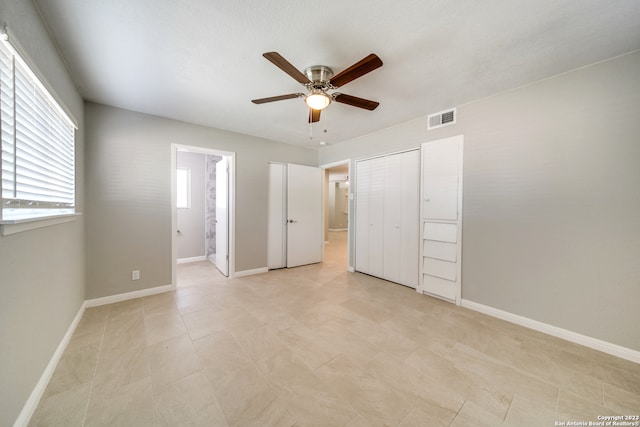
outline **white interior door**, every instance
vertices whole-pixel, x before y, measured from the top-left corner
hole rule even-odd
[[[458,189],[460,154],[459,142],[455,137],[424,144],[423,169],[423,193],[424,219],[455,221],[458,217]]]
[[[229,262],[228,251],[228,227],[229,205],[229,176],[228,161],[226,155],[216,165],[216,247],[215,262],[216,266],[224,276],[228,276],[228,266]]]
[[[286,249],[286,229],[287,225],[286,214],[287,199],[286,188],[286,164],[271,163],[269,166],[269,194],[268,217],[268,256],[267,263],[269,269],[285,268],[287,256]]]
[[[322,185],[323,181],[323,172],[321,168],[291,164],[287,164],[287,267],[292,267],[314,263],[322,262],[323,234],[323,225],[322,221],[323,203]]]

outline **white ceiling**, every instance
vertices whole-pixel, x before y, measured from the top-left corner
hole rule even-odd
[[[640,49],[640,0],[375,0],[327,0],[315,2],[295,0],[34,0],[58,45],[79,90],[85,99],[100,103],[298,145],[317,147],[321,140],[333,144],[419,117],[618,55]],[[313,140],[309,138],[308,112],[301,98],[254,106],[251,99],[304,91],[302,86],[261,56],[267,51],[277,51],[300,70],[315,64],[327,65],[337,73],[371,53],[377,53],[384,66],[340,88],[343,93],[378,101],[382,104],[373,112],[335,103],[323,112],[321,122],[313,126]]]

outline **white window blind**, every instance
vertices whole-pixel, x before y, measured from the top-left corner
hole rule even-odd
[[[0,44],[0,121],[2,173],[2,213],[0,218],[3,222],[61,215],[75,212],[75,127],[62,109],[17,52],[5,39]]]

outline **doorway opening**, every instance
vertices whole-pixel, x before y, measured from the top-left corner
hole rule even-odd
[[[350,271],[353,271],[350,261],[351,233],[350,221],[352,210],[353,191],[351,187],[350,160],[341,161],[321,166],[324,170],[324,235],[325,245],[324,262],[329,262],[344,266]]]
[[[189,264],[195,268],[208,270],[227,277],[233,277],[234,269],[234,248],[235,244],[234,225],[235,190],[234,174],[235,164],[235,153],[187,145],[171,144],[172,220],[172,281],[174,286],[178,285],[177,264]]]

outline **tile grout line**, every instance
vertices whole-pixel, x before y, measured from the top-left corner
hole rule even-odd
[[[202,372],[207,383],[211,387],[213,396],[212,396],[221,414],[228,426],[229,424],[227,417],[220,404],[218,397],[216,393],[216,387],[211,382],[207,373],[207,369],[202,362],[200,356],[197,351],[195,347],[194,342],[205,338],[206,337],[201,337],[195,340],[193,339],[184,319],[184,315],[189,313],[182,313],[176,303],[176,308],[186,331],[186,335],[190,341],[192,348],[193,346],[195,356],[199,363],[201,369],[197,372]],[[236,338],[231,334],[232,339],[236,340]],[[157,426],[159,420],[155,419]],[[153,399],[155,400],[155,393]],[[155,401],[153,406],[155,407]],[[154,409],[154,415],[155,413],[155,408]]]
[[[142,300],[143,312],[143,317],[145,325],[145,353],[149,370],[152,402],[152,409],[154,421],[154,425],[159,426],[159,421],[156,409],[156,401],[157,391],[158,393],[163,389],[195,373],[188,374],[180,378],[175,379],[169,383],[162,386],[158,386],[156,391],[156,385],[154,385],[153,376],[151,369],[150,354],[148,350],[150,346],[146,341],[147,329],[146,331],[147,317],[146,313],[147,311],[144,296]],[[186,332],[185,336],[186,336],[193,348],[193,341],[186,326],[182,315],[174,301],[173,303],[184,328]],[[179,337],[174,337],[155,343],[157,344],[174,339]],[[194,354],[197,360],[198,356],[194,348]],[[156,313],[157,314],[164,314],[164,312]],[[175,290],[171,292],[175,294]],[[200,370],[204,371],[204,367]],[[200,363],[197,364],[201,367]]]
[[[451,427],[457,418],[458,416],[461,412],[463,408],[467,402],[468,400],[465,399],[465,400],[460,407],[456,413],[456,414],[452,420],[451,421],[449,425]]]
[[[147,316],[145,315],[146,311],[146,306],[144,302],[144,297],[141,301],[142,307],[143,322],[144,330],[144,337],[145,345],[144,349],[145,357],[147,363],[147,367],[149,371],[149,380],[151,388],[151,397],[152,409],[154,424],[156,426],[158,425],[158,421],[156,411],[156,396],[153,378],[153,374],[151,371],[151,363],[150,363],[147,339]]]
[[[509,406],[505,412],[505,413],[502,419],[502,422],[505,423],[510,411],[511,411],[513,403],[513,402],[515,399],[517,393],[515,392],[514,392],[509,403]]]
[[[409,416],[415,409],[416,411],[417,406],[414,405],[408,412],[400,421],[397,425],[398,427],[402,425],[402,424]]]
[[[108,323],[111,315],[111,304],[109,304],[109,308],[103,328],[100,340],[100,344],[97,358],[93,373],[89,390],[89,395],[85,407],[84,414],[82,422],[82,426],[84,427],[86,423],[88,411],[92,398],[93,389],[96,377],[98,365],[102,354],[102,351],[106,329]]]
[[[340,353],[339,353],[335,356],[329,360],[312,370],[312,372],[315,372],[323,367],[327,365],[343,354],[342,352]]]

